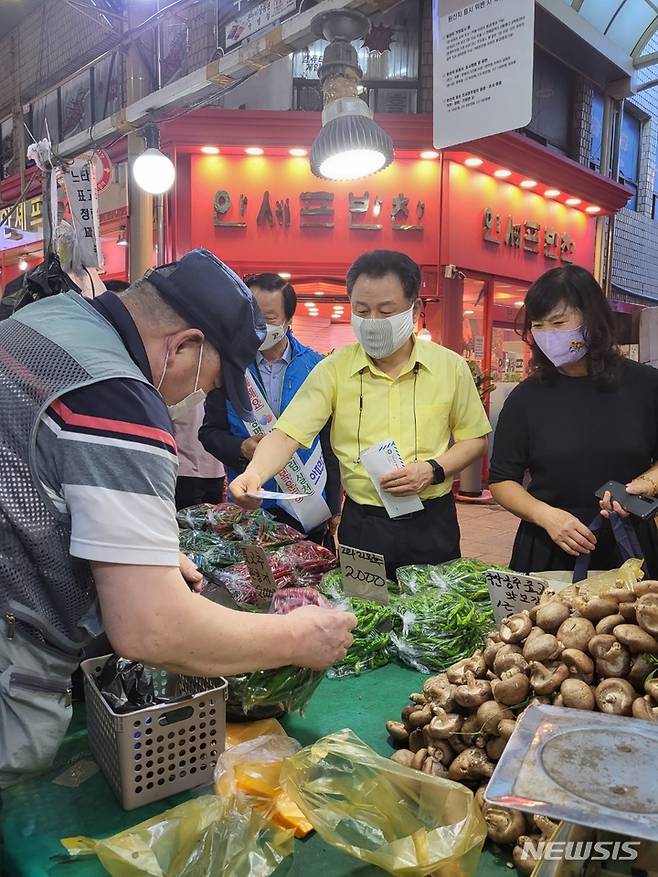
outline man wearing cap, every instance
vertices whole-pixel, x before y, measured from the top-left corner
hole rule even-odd
[[[291,664],[319,668],[328,666],[350,647],[353,615],[308,606],[284,616],[236,613],[198,596],[201,574],[179,554],[174,498],[177,463],[171,415],[199,403],[208,391],[223,384],[234,408],[249,417],[249,400],[243,377],[264,337],[264,323],[249,291],[234,273],[206,250],[195,250],[173,264],[154,270],[121,294],[107,292],[90,302],[70,291],[29,305],[0,324],[0,732],[0,789],[50,764],[71,720],[70,679],[86,643],[104,628],[117,654],[182,673],[211,677]]]

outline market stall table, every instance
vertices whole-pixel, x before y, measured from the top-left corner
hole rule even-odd
[[[81,835],[93,837],[109,836],[164,811],[196,793],[188,793],[129,812],[122,811],[101,772],[96,773],[74,789],[52,782],[80,759],[92,759],[88,749],[83,707],[79,707],[53,770],[43,777],[12,787],[4,792],[2,816],[5,848],[5,875],[13,877],[103,877],[106,873],[94,856],[71,860],[60,843],[62,837]],[[358,677],[323,681],[311,701],[305,717],[289,716],[281,720],[287,732],[305,746],[327,733],[349,727],[380,754],[391,754],[384,727],[386,720],[396,717],[409,692],[420,689],[424,676],[391,663],[386,667]],[[373,877],[384,873],[327,845],[314,833],[304,841],[296,841],[294,855],[283,862],[275,874],[308,877],[321,865],[325,877]],[[485,849],[480,862],[476,877],[509,877],[509,855]]]

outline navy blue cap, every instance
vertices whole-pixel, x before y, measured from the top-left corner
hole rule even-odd
[[[156,287],[165,301],[191,326],[200,330],[217,351],[221,358],[223,382],[228,398],[240,417],[245,420],[252,420],[253,414],[245,381],[245,369],[253,361],[266,334],[265,321],[248,287],[236,274],[208,250],[200,248],[186,253],[179,261],[150,270],[144,277]]]

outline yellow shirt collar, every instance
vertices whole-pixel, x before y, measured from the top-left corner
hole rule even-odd
[[[414,342],[409,359],[400,373],[397,377],[400,377],[413,370],[417,363],[426,369],[431,373],[432,367],[429,347],[430,349],[431,342],[425,341],[419,342],[414,336]],[[390,379],[391,378],[378,368],[374,362],[365,352],[362,346],[358,344],[355,349],[350,375],[354,376],[366,368],[370,370],[372,374],[379,375]]]

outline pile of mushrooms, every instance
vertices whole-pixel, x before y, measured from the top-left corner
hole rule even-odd
[[[545,590],[537,607],[508,617],[488,637],[485,648],[425,681],[422,692],[412,694],[401,715],[401,721],[389,721],[385,726],[397,749],[391,758],[398,763],[434,775],[478,787],[477,796],[492,842],[515,845],[513,860],[521,872],[530,873],[535,863],[520,856],[525,841],[539,841],[554,827],[550,821],[484,803],[486,785],[516,726],[517,721],[527,707],[537,702],[658,722],[658,680],[651,677],[656,667],[645,656],[658,654],[658,581],[643,581],[630,588],[621,583],[604,595],[590,596],[586,589],[576,586],[560,594]]]

